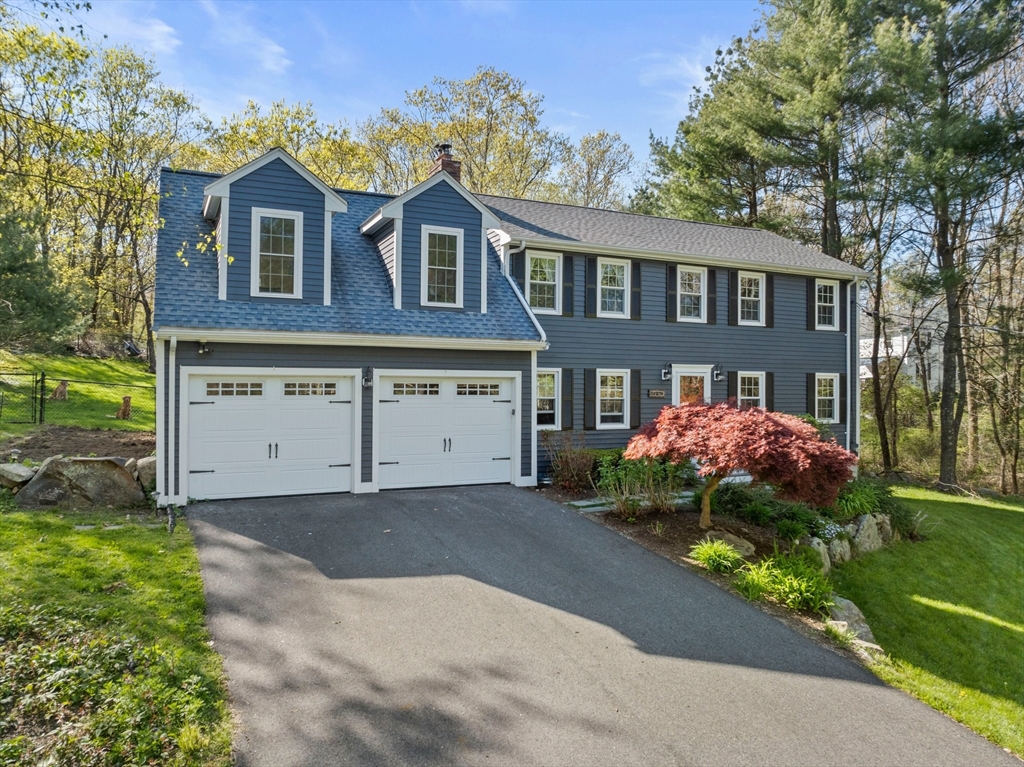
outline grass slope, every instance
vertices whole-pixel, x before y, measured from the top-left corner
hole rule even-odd
[[[45,711],[24,692],[25,679],[6,692],[23,698],[14,706],[16,723],[0,715],[0,763],[37,763],[47,753],[61,763],[61,747],[69,753],[99,753],[96,764],[149,761],[156,750],[159,764],[225,764],[229,761],[230,735],[220,659],[210,646],[204,623],[205,605],[195,549],[188,529],[182,524],[170,536],[151,513],[128,520],[121,514],[0,513],[0,613],[13,604],[20,615],[0,615],[0,668],[15,661],[20,667],[55,664],[77,679],[95,676],[109,685],[93,696],[86,685],[48,700]],[[128,665],[110,664],[122,647],[132,647]],[[40,689],[61,675],[40,673],[30,681]],[[11,507],[9,494],[0,494],[0,507]],[[36,746],[51,749],[28,757]],[[92,530],[75,529],[84,524],[99,525]]]
[[[1024,504],[1017,502],[956,498],[923,489],[901,488],[896,492],[914,509],[929,515],[923,527],[927,537],[923,542],[899,544],[847,563],[832,573],[838,593],[853,600],[860,607],[889,658],[873,667],[878,677],[910,693],[1017,754],[1024,755],[1024,521]]]
[[[16,355],[0,350],[0,371],[45,372],[47,377],[47,393],[52,392],[61,380],[97,382],[92,384],[70,383],[66,401],[47,400],[45,404],[45,422],[51,424],[77,426],[93,429],[114,429],[136,431],[153,431],[155,427],[155,395],[151,388],[131,388],[155,386],[155,376],[149,373],[147,364],[139,361],[112,359],[93,359],[74,356],[28,354]],[[10,420],[25,420],[17,417],[19,408],[29,413],[29,405],[19,402],[17,392],[7,387],[7,413],[0,423],[0,436],[25,433],[37,427],[32,424],[11,424]],[[132,396],[132,417],[129,421],[114,418],[125,396]]]

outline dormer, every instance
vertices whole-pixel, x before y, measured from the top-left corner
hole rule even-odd
[[[449,145],[437,145],[438,154],[430,178],[380,208],[361,225],[360,232],[374,240],[389,275],[396,309],[486,313],[488,229],[498,229],[501,221],[459,182],[460,164],[452,158]]]
[[[207,185],[204,190],[203,216],[214,223],[220,254],[218,261],[218,298],[222,300],[316,304],[329,305],[331,301],[331,221],[334,214],[347,212],[347,202],[283,149],[275,148],[259,158]]]

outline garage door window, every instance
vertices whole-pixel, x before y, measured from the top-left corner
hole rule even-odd
[[[336,383],[304,382],[284,382],[284,396],[334,396],[336,393]]]
[[[263,392],[263,382],[206,382],[206,396],[262,396]]]
[[[440,383],[409,383],[397,382],[393,384],[393,394],[400,396],[438,396],[440,393]]]
[[[459,383],[457,386],[457,396],[498,396],[500,393],[500,384],[495,383],[491,384],[475,383]]]

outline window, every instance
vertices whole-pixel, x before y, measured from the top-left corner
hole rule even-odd
[[[764,274],[740,272],[738,276],[739,297],[738,316],[738,324],[755,325],[764,325],[764,319],[763,311],[765,278]]]
[[[822,280],[816,280],[816,310],[815,314],[816,322],[815,329],[830,330],[839,330],[838,313],[838,305],[839,285],[838,281]]]
[[[263,390],[263,382],[206,382],[206,396],[262,396]]]
[[[421,305],[454,308],[461,308],[463,301],[463,230],[423,225],[421,231]]]
[[[628,403],[628,382],[630,374],[628,370],[611,370],[605,371],[597,370],[598,384],[598,409],[597,428],[621,428],[628,427],[629,422]]]
[[[678,321],[705,322],[706,291],[706,270],[680,267],[678,271]]]
[[[535,414],[537,427],[541,429],[560,429],[560,415],[558,405],[561,375],[559,370],[546,370],[538,369],[536,383],[536,397]]]
[[[457,396],[500,396],[500,384],[496,383],[458,383],[456,392]]]
[[[526,287],[528,304],[538,313],[546,313],[557,314],[561,312],[561,256],[557,254],[548,254],[532,253],[527,251],[527,282]]]
[[[839,407],[838,403],[839,385],[839,374],[815,374],[815,401],[816,405],[815,416],[818,420],[828,423],[835,423],[839,421]]]
[[[599,300],[598,309],[598,317],[629,317],[629,261],[598,259]]]
[[[673,387],[673,397],[672,401],[674,405],[697,403],[710,403],[712,365],[672,365]]]
[[[284,382],[284,396],[334,396],[336,393],[336,383],[302,382]]]
[[[302,298],[302,242],[303,214],[299,212],[252,208],[252,238],[251,295],[287,298]]]
[[[439,383],[426,383],[428,382],[416,383],[397,382],[393,384],[393,395],[402,396],[439,396]]]
[[[752,407],[764,407],[764,373],[744,373],[742,372],[738,374],[738,406],[742,409]]]

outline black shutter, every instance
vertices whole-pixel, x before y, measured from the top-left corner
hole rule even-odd
[[[735,270],[729,270],[728,289],[728,325],[738,325],[739,289],[739,285],[738,272]]]
[[[573,305],[574,293],[574,260],[572,256],[563,256],[562,261],[562,279],[563,285],[562,308],[562,316],[573,316],[574,309]]]
[[[839,397],[839,422],[844,425],[847,421],[847,407],[848,403],[847,380],[847,374],[840,374],[839,379],[839,386],[840,390]]]
[[[526,255],[525,250],[512,254],[511,268],[513,278],[517,283],[525,298],[526,295]]]
[[[636,320],[641,320],[641,297],[642,293],[641,286],[641,261],[632,261],[632,268],[631,291],[631,300],[630,305],[631,319]]]
[[[807,303],[806,312],[807,330],[812,331],[816,330],[816,301],[817,297],[816,290],[816,279],[812,277],[807,277]]]
[[[666,266],[666,278],[667,288],[666,297],[666,321],[671,322],[676,322],[678,318],[678,265],[669,262]]]
[[[717,273],[715,269],[707,269],[707,296],[706,319],[706,324],[717,324]]]
[[[596,427],[596,400],[597,390],[596,369],[585,369],[584,374],[584,430],[594,430]]]
[[[769,328],[774,328],[774,274],[767,274],[765,278],[766,293],[765,304],[765,326]]]
[[[774,372],[765,372],[765,392],[764,401],[766,410],[771,411],[775,411],[774,390]]]
[[[847,329],[848,301],[848,289],[849,283],[841,282],[839,289],[839,294],[837,298],[838,304],[837,309],[839,313],[839,330],[845,333]]]
[[[571,430],[573,427],[573,406],[574,370],[571,368],[562,368],[562,390],[561,395],[562,399],[561,426],[562,430]]]
[[[816,373],[806,373],[806,399],[807,413],[816,418],[817,414],[816,406],[817,402],[816,399],[817,395],[816,388]]]
[[[641,423],[641,372],[638,368],[631,371],[630,395],[630,428],[638,428]]]
[[[731,400],[738,400],[738,371],[729,371],[727,375],[727,398]]]
[[[591,318],[597,316],[597,259],[593,257],[586,257],[586,263],[585,286],[585,316]]]

